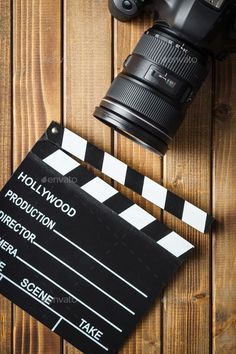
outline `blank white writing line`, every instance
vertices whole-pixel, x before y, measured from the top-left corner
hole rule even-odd
[[[54,229],[53,230],[54,234],[55,233],[69,243],[79,250],[92,259],[104,268],[121,280],[135,290],[140,294],[146,298],[148,297],[146,294],[132,284],[121,276],[115,272],[103,263],[97,259],[88,252],[81,247],[76,244],[72,241],[66,237],[58,231]]]
[[[31,297],[45,307],[55,314],[62,318],[62,319],[80,332],[98,345],[107,351],[109,350],[109,349],[97,341],[93,338],[88,335],[88,334],[84,332],[78,327],[64,317],[60,315],[60,314],[40,300],[31,294],[26,291],[26,290],[22,288],[16,283],[5,275],[3,275],[4,279],[5,279],[12,284]]]
[[[130,309],[126,306],[120,302],[111,295],[109,294],[91,281],[80,273],[78,272],[66,263],[60,259],[43,247],[36,242],[33,242],[33,244],[55,259],[66,267],[84,280],[101,292],[115,302],[126,310],[133,315],[135,315],[135,313]]]
[[[27,262],[23,259],[21,257],[17,256],[16,258],[23,263],[36,272],[55,285],[66,293],[84,306],[98,316],[108,323],[120,332],[122,332],[122,330],[114,324],[100,314],[88,305],[81,300],[79,299],[68,291],[53,280],[49,277],[44,274],[36,268]]]

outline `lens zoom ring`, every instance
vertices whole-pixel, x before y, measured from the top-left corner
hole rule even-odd
[[[192,84],[197,81],[201,80],[206,70],[199,62],[197,58],[190,56],[183,51],[177,48],[165,41],[161,39],[148,34],[144,34],[141,38],[134,50],[134,53],[138,54],[172,71],[179,76]]]
[[[113,82],[106,96],[117,101],[121,104],[145,117],[146,120],[153,121],[153,125],[156,123],[166,130],[168,135],[172,136],[177,129],[182,119],[182,114],[167,102],[165,101],[159,96],[153,93],[139,84],[137,84],[129,79],[128,77],[126,78],[118,76]]]

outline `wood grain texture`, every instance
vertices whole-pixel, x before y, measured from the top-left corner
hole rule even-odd
[[[137,170],[162,183],[168,188],[208,211],[212,208],[217,221],[212,237],[198,233],[164,212],[164,221],[197,246],[193,256],[178,273],[154,307],[136,329],[119,354],[236,354],[236,236],[236,185],[236,147],[235,143],[236,129],[236,56],[232,56],[225,62],[215,64],[212,76],[208,78],[191,108],[185,121],[163,161],[159,157],[118,134],[112,132],[109,128],[92,117],[93,110],[107,91],[113,76],[121,70],[123,61],[131,51],[143,32],[152,22],[146,18],[140,18],[130,23],[113,22],[107,8],[107,0],[0,0],[0,44],[1,48],[0,63],[0,143],[1,169],[0,186],[4,184],[10,175],[45,129],[51,120],[64,121],[65,125],[107,151],[114,151],[117,156]],[[11,303],[0,295],[0,354],[77,354],[82,353],[62,340],[16,306],[13,312]],[[125,188],[117,186],[128,196],[157,217],[162,217],[160,210]]]
[[[67,0],[64,5],[64,121],[65,125],[107,151],[111,150],[111,134],[109,128],[95,119],[92,115],[95,107],[105,93],[111,82],[111,70],[112,65],[111,60],[112,56],[111,47],[112,40],[111,35],[111,17],[108,10],[106,1],[101,0],[97,1],[91,0],[87,1],[79,0]],[[68,343],[64,342],[64,354],[75,354],[81,353]]]
[[[22,159],[36,141],[41,135],[51,120],[60,120],[61,111],[60,88],[61,72],[60,68],[61,56],[61,5],[59,0],[15,0],[13,10],[13,25],[14,29],[13,46],[13,51],[14,61],[13,65],[14,87],[14,113],[13,118],[14,122],[13,131],[13,165],[15,169]],[[13,353],[18,354],[55,354],[60,353],[60,338],[20,309],[14,305],[14,344]]]
[[[153,153],[124,137],[119,134],[115,133],[114,146],[114,152],[120,159],[130,165],[131,167],[161,183],[162,171],[162,161],[157,155]],[[147,317],[141,322],[136,331],[121,351],[122,354],[131,354],[135,353],[140,354],[156,354],[160,353],[161,339],[160,314],[161,304],[158,298],[154,307]],[[115,63],[114,70],[115,74],[121,71],[123,63],[127,56],[131,53],[135,46],[141,35],[151,24],[150,19],[140,18],[130,23],[119,23],[115,20],[114,27],[114,53]],[[126,189],[128,188],[118,186],[118,189],[135,202],[157,217],[160,217],[160,210],[136,194]]]
[[[1,164],[0,187],[1,189],[10,176],[11,170],[11,146],[12,134],[11,136],[12,116],[12,84],[11,69],[12,65],[11,46],[11,39],[12,35],[11,26],[11,1],[0,0],[0,12],[1,16],[0,25],[0,73],[1,77],[0,94],[0,148]],[[12,307],[11,302],[4,297],[0,295],[0,354],[10,354],[12,351]]]
[[[223,63],[217,63],[215,79],[216,96],[214,115],[214,155],[213,178],[213,208],[217,221],[217,226],[214,233],[213,244],[213,335],[213,353],[220,354],[236,353],[236,274],[235,270],[236,266],[236,193],[236,146],[235,142],[236,132],[236,92],[235,88],[236,78],[236,56],[234,55]]]
[[[81,134],[99,146],[109,151],[111,146],[110,133],[110,129],[106,126],[95,119],[92,115],[96,105],[98,105],[101,98],[105,93],[111,81],[111,17],[108,10],[106,1],[100,0],[99,1],[67,0],[64,5],[64,105],[64,120],[67,126]]]
[[[209,285],[210,273],[210,236],[199,233],[173,217],[164,212],[164,221],[196,246],[193,256],[189,259],[167,288],[164,298],[163,327],[163,353],[168,354],[178,354],[182,353],[195,354],[206,354],[210,352],[210,334],[209,330],[210,322],[210,289]],[[184,122],[176,136],[164,160],[164,184],[168,188],[206,211],[210,212],[211,182],[210,164],[211,160],[211,145],[212,85],[210,74],[189,110]]]

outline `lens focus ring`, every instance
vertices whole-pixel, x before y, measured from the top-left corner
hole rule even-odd
[[[153,62],[158,65],[162,66],[173,72],[184,80],[188,82],[193,86],[198,85],[206,74],[206,65],[202,65],[198,57],[193,55],[186,46],[182,46],[172,40],[164,39],[164,37],[151,35],[148,32],[143,35],[135,48],[133,53],[140,55]]]

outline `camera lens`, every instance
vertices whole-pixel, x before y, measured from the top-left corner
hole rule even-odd
[[[94,112],[94,116],[115,129],[161,155],[165,154],[171,141],[174,136],[184,117],[187,105],[200,87],[208,72],[208,57],[197,51],[185,43],[178,40],[175,36],[168,34],[161,30],[154,27],[144,33],[133,52],[125,61],[123,71],[116,77],[104,98]]]

